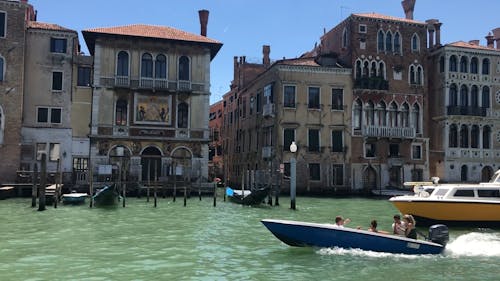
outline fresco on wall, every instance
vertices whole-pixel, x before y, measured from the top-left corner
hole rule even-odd
[[[159,96],[139,94],[136,93],[135,98],[135,122],[140,123],[151,123],[155,124],[157,123],[170,124],[171,120],[170,116],[171,116],[171,96]]]

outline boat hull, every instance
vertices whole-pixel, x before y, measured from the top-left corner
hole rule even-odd
[[[417,219],[417,223],[427,225],[438,223],[443,223],[448,225],[461,226],[472,226],[485,227],[500,226],[500,203],[470,202],[450,202],[435,200],[437,201],[401,200],[391,199],[391,201],[398,210],[404,214],[411,214]]]
[[[247,205],[260,205],[269,194],[269,188],[264,188],[252,190],[251,192],[247,190],[241,193],[242,192],[238,193],[237,192],[233,190],[229,190],[231,188],[226,188],[228,189],[227,193],[226,193],[231,201],[238,204]]]
[[[85,193],[71,193],[69,194],[63,194],[62,199],[63,203],[66,204],[75,204],[73,205],[81,204],[85,203],[85,199],[86,199],[88,195]]]
[[[279,240],[291,246],[297,246],[302,247],[306,246],[321,247],[335,247],[351,249],[360,249],[369,251],[382,252],[401,254],[440,254],[445,249],[442,245],[426,241],[412,239],[400,236],[376,233],[367,231],[348,228],[339,228],[329,224],[321,224],[282,220],[274,220],[266,219],[261,221]]]
[[[119,196],[117,192],[115,190],[113,186],[106,186],[104,187],[98,191],[96,193],[93,197],[94,202],[96,206],[116,206],[118,203]]]

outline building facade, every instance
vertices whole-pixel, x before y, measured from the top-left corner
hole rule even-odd
[[[334,56],[304,57],[293,59],[285,59],[269,64],[268,52],[264,51],[263,66],[268,66],[252,80],[243,78],[244,73],[236,72],[235,78],[247,83],[242,86],[233,80],[233,91],[224,96],[225,110],[224,131],[229,137],[224,144],[224,162],[226,166],[226,177],[232,185],[240,185],[249,171],[267,171],[271,176],[271,182],[285,192],[289,191],[290,162],[292,157],[297,158],[297,192],[304,194],[333,194],[349,189],[351,180],[348,174],[350,158],[350,139],[347,124],[351,124],[350,103],[352,90],[351,69],[341,67]],[[289,152],[292,141],[296,142],[298,149],[296,153]],[[235,66],[239,69],[245,69],[240,64],[246,64],[245,57]]]
[[[209,182],[216,178],[223,179],[224,177],[224,164],[222,154],[222,140],[221,133],[223,121],[223,101],[220,101],[210,106],[209,121],[210,134],[209,153],[209,160],[208,165],[209,173]]]
[[[496,170],[500,168],[500,29],[496,29],[496,35],[487,35],[487,46],[479,46],[479,40],[474,40],[467,42],[459,41],[434,48],[430,55],[432,69],[429,81],[430,87],[429,97],[433,101],[429,105],[430,148],[431,152],[430,166],[431,174],[440,177],[442,181],[453,182],[469,182],[488,181]],[[494,45],[495,38],[497,43],[496,49]]]
[[[84,30],[83,35],[94,60],[91,131],[90,138],[90,161],[97,174],[115,173],[116,163],[120,162],[129,179],[142,181],[153,180],[173,174],[187,176],[194,180],[208,177],[209,109],[210,83],[210,63],[222,46],[220,42],[206,37],[206,26],[208,19],[208,11],[200,11],[201,35],[196,35],[168,27],[144,25],[134,25]]]
[[[1,157],[0,166],[0,183],[13,182],[17,179],[17,172],[20,167],[21,144],[22,142],[21,136],[25,69],[25,60],[24,56],[26,45],[26,33],[27,25],[29,20],[35,20],[35,14],[33,8],[25,1],[11,1],[1,0],[0,3],[0,153]]]
[[[351,153],[352,165],[351,176],[353,189],[366,191],[390,186],[401,187],[404,181],[428,179],[429,175],[428,147],[429,143],[424,113],[427,106],[427,83],[428,67],[427,58],[428,52],[427,45],[428,27],[432,24],[432,37],[434,42],[434,36],[439,40],[439,24],[436,20],[433,24],[413,20],[411,12],[405,9],[407,18],[400,18],[373,13],[365,14],[353,14],[320,38],[320,44],[311,52],[319,54],[335,52],[339,54],[339,61],[345,66],[353,69],[352,74],[353,85],[351,123],[348,127],[352,138]]]
[[[73,84],[73,62],[75,58],[78,44],[78,37],[77,32],[54,24],[43,23],[35,21],[29,21],[26,37],[25,68],[25,80],[23,110],[22,145],[23,149],[22,168],[31,171],[35,160],[41,160],[40,153],[47,153],[47,172],[54,174],[60,169],[65,174],[64,178],[66,182],[70,180],[72,169],[72,140],[71,103]],[[59,160],[62,165],[58,168]]]

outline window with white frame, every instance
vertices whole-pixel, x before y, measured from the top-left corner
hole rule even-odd
[[[156,56],[155,65],[155,78],[158,79],[166,79],[167,77],[167,59],[165,55],[161,54],[160,54]]]
[[[331,109],[334,110],[343,110],[343,89],[339,88],[332,88],[332,102]]]
[[[318,87],[308,87],[308,108],[311,109],[320,109],[320,88]]]
[[[67,39],[65,38],[51,38],[50,43],[51,44],[50,47],[51,53],[66,53],[67,47]]]
[[[283,99],[284,101],[284,105],[282,106],[289,108],[295,108],[296,106],[295,98],[296,96],[296,86],[292,85],[285,85],[284,88],[284,95]]]
[[[37,107],[37,122],[39,123],[52,124],[61,124],[62,122],[61,117],[62,110],[61,108],[47,107]]]
[[[309,129],[308,132],[308,151],[313,152],[319,152],[320,150],[320,131],[317,129]]]
[[[285,128],[283,134],[284,132],[283,143],[283,151],[288,151],[290,150],[290,146],[295,139],[295,129],[291,128]]]
[[[375,158],[376,156],[376,143],[374,142],[368,142],[366,143],[365,144],[365,158]]]
[[[420,40],[418,35],[417,34],[413,34],[411,41],[411,50],[414,52],[419,52],[420,50]]]
[[[49,148],[49,161],[55,161],[59,160],[60,156],[60,144],[58,143],[50,143]]]
[[[190,80],[190,62],[188,57],[186,56],[181,56],[179,59],[178,78],[179,80],[188,81]]]
[[[359,30],[358,28],[359,33],[367,33],[367,25],[365,24],[359,24]]]
[[[129,54],[125,51],[120,51],[117,56],[117,70],[116,75],[119,76],[129,76]]]
[[[78,70],[77,77],[77,86],[90,87],[91,83],[91,69],[92,68],[88,67],[79,66],[77,72]]]
[[[343,48],[347,48],[348,42],[348,33],[347,28],[345,28],[343,29],[342,38],[342,46]]]
[[[5,63],[4,57],[0,56],[0,81],[4,81]]]
[[[332,146],[331,151],[334,152],[343,152],[343,146],[344,148],[343,141],[343,131],[341,130],[332,130]]]
[[[402,54],[401,45],[401,39],[400,34],[397,30],[396,33],[394,35],[394,53],[397,54]]]

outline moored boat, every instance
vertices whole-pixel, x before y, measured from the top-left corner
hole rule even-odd
[[[233,189],[229,187],[226,187],[226,194],[231,201],[238,204],[247,205],[256,205],[261,204],[264,200],[269,194],[269,187],[264,187],[251,190],[239,190]]]
[[[337,227],[332,224],[325,224],[295,221],[285,220],[265,219],[261,221],[280,241],[291,246],[297,246],[302,247],[306,246],[319,247],[336,247],[350,249],[359,249],[368,251],[383,252],[401,254],[438,254],[442,253],[448,241],[448,228],[444,225],[436,225],[429,228],[429,241],[413,239],[395,235],[391,235],[344,227]]]
[[[0,200],[9,198],[13,196],[14,194],[14,187],[12,186],[3,186],[5,187],[0,187]]]
[[[72,204],[76,205],[77,204],[81,204],[85,203],[85,199],[89,196],[88,195],[87,193],[81,193],[71,192],[73,193],[63,194],[62,196],[62,200],[64,204]]]
[[[419,224],[427,225],[437,223],[443,223],[449,225],[483,227],[496,227],[500,226],[500,169],[493,176],[490,182],[474,184],[438,184],[439,179],[435,177],[434,182],[414,183],[414,195],[398,196],[389,199],[401,213],[413,215]]]
[[[115,189],[114,185],[110,186],[105,186],[97,190],[94,196],[92,197],[94,201],[96,206],[113,206],[117,205],[119,197],[118,193]]]

